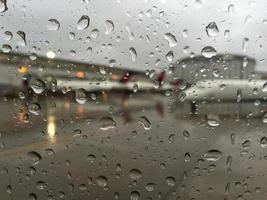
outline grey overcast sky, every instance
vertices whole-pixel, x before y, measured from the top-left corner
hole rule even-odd
[[[262,70],[267,69],[266,61],[267,29],[267,0],[162,0],[56,0],[7,0],[8,11],[0,14],[1,26],[1,46],[8,43],[14,51],[32,53],[43,55],[50,50],[55,52],[57,58],[62,58],[108,65],[115,62],[115,66],[140,70],[166,68],[170,62],[165,56],[169,51],[173,51],[174,57],[173,62],[183,57],[187,57],[191,54],[199,55],[204,46],[213,46],[218,53],[229,53],[247,55],[256,59],[258,68]],[[208,37],[205,28],[210,22],[216,22],[219,32],[216,37]],[[83,30],[77,30],[77,23],[84,14],[90,18],[90,26]],[[47,29],[48,19],[56,19],[60,24],[58,31],[52,31]],[[20,46],[17,31],[25,31],[27,46]],[[164,36],[167,32],[173,34],[178,44],[170,46]],[[106,20],[112,21],[114,25],[114,30],[106,34]],[[13,37],[9,42],[5,38],[4,31],[9,31],[13,33]],[[137,54],[135,61],[133,61],[129,50],[134,48]],[[75,38],[70,39],[70,32],[75,33]],[[243,49],[245,37],[247,41]],[[91,47],[92,51],[87,49]]]

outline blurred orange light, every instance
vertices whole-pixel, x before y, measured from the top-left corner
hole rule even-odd
[[[18,69],[18,72],[21,74],[27,73],[28,71],[28,67],[24,66],[20,66]]]
[[[81,79],[84,78],[85,78],[85,73],[82,71],[77,71],[76,73],[76,77]]]

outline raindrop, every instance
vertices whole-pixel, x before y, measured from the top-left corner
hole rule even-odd
[[[37,200],[37,195],[34,193],[30,193],[28,196],[28,200]]]
[[[177,41],[175,36],[174,35],[170,33],[166,33],[164,36],[164,39],[167,40],[168,43],[170,47],[175,47],[177,45]]]
[[[234,5],[232,4],[231,3],[228,7],[228,11],[229,15],[233,15],[234,11]]]
[[[3,44],[2,47],[2,52],[4,53],[8,53],[12,51],[12,47],[11,46],[7,44]]]
[[[74,40],[75,38],[75,33],[73,32],[69,32],[69,38],[70,40]]]
[[[56,19],[49,19],[48,21],[47,28],[48,30],[53,31],[58,31],[59,27],[60,29],[60,24],[58,20]]]
[[[190,135],[188,131],[186,130],[183,131],[183,135],[185,139],[185,140],[189,139]]]
[[[108,117],[104,117],[100,119],[99,123],[99,127],[100,129],[105,131],[111,129],[116,128],[116,122],[112,119],[114,118]]]
[[[242,143],[242,147],[245,149],[246,149],[250,148],[251,144],[251,141],[250,140],[246,140]]]
[[[105,23],[105,34],[107,34],[107,35],[111,33],[114,29],[114,23],[110,20],[106,20]]]
[[[215,56],[216,56],[217,53],[215,49],[211,46],[208,46],[204,47],[201,51],[202,56],[204,56],[206,58],[211,58]]]
[[[265,82],[262,87],[262,92],[267,92],[267,82]]]
[[[132,193],[131,191],[130,200],[139,200],[140,198],[140,193],[137,191],[133,191]]]
[[[172,187],[175,186],[176,182],[175,178],[171,176],[170,176],[166,178],[167,185]]]
[[[92,163],[96,160],[96,156],[92,154],[91,154],[87,156],[87,162],[88,160],[91,164]]]
[[[267,147],[267,137],[262,137],[260,140],[260,146],[264,148]]]
[[[88,16],[84,15],[78,20],[77,27],[78,30],[83,30],[89,27],[90,22],[90,18]]]
[[[145,188],[148,192],[152,192],[153,191],[155,186],[157,185],[153,183],[147,183],[146,187]]]
[[[191,158],[190,154],[188,153],[186,153],[184,157],[185,162],[190,162]]]
[[[151,123],[146,116],[143,116],[139,118],[138,121],[142,126],[145,130],[150,130],[151,128]]]
[[[166,59],[170,62],[172,62],[172,61],[174,57],[173,51],[169,51],[166,55]]]
[[[222,152],[218,150],[210,150],[204,154],[204,158],[208,161],[218,161],[222,156]]]
[[[99,30],[97,29],[93,29],[91,32],[91,37],[95,39],[97,38],[99,34]]]
[[[241,101],[242,97],[242,91],[243,90],[239,89],[237,91],[237,103],[239,103]]]
[[[40,190],[46,190],[48,187],[47,183],[43,181],[38,181],[36,184],[36,188]]]
[[[216,127],[220,125],[220,119],[218,115],[212,114],[207,114],[207,123],[209,126]]]
[[[141,178],[142,174],[140,170],[136,169],[131,169],[129,172],[129,177],[132,179],[136,180]]]
[[[248,38],[244,38],[243,41],[242,48],[244,52],[246,52],[249,45],[249,39]]]
[[[228,155],[226,164],[227,168],[227,172],[230,173],[231,173],[232,169],[231,170],[232,160],[232,156],[229,156]]]
[[[6,0],[0,0],[0,13],[2,13],[8,10],[8,9],[7,5]]]
[[[129,49],[129,52],[133,62],[135,62],[137,57],[137,53],[135,49],[132,47]]]
[[[19,38],[18,45],[25,47],[26,45],[26,34],[22,31],[18,31],[17,34]]]
[[[28,107],[29,112],[35,115],[39,115],[40,114],[40,110],[41,108],[39,104],[37,103],[31,103]]]
[[[81,88],[75,91],[75,98],[77,103],[81,104],[85,104],[87,100],[86,91],[83,89]]]
[[[42,80],[38,79],[33,79],[31,80],[30,81],[30,86],[36,94],[41,94],[45,89],[45,84]]]
[[[100,187],[105,188],[108,184],[108,179],[104,176],[98,176],[96,179],[96,184]]]
[[[219,30],[216,23],[215,22],[211,22],[207,25],[209,26],[206,26],[206,32],[209,37],[216,37],[218,35],[219,31]]]
[[[236,136],[233,132],[230,136],[232,146],[233,144],[234,146],[235,142]]]
[[[42,157],[40,154],[35,151],[31,151],[27,153],[28,157],[31,159],[32,165],[36,165],[37,164],[41,161]]]
[[[13,38],[13,34],[9,31],[5,31],[4,34],[4,39],[8,41],[9,41]],[[2,0],[0,0],[0,1],[1,1]]]
[[[175,138],[175,134],[170,134],[168,138],[169,143],[173,143]]]

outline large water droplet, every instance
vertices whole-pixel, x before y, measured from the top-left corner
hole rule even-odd
[[[104,176],[98,176],[96,179],[96,184],[100,187],[105,188],[108,184],[108,179]]]
[[[215,22],[211,22],[207,25],[209,26],[206,26],[206,32],[209,37],[216,37],[218,35],[219,31],[219,30],[216,23]]]
[[[87,100],[86,91],[85,90],[81,88],[81,89],[76,90],[75,93],[75,98],[77,103],[81,104],[85,104]]]
[[[142,126],[145,130],[150,130],[151,128],[151,123],[146,116],[143,116],[139,118],[138,121]]]
[[[89,27],[90,22],[90,18],[88,16],[84,15],[78,20],[77,27],[78,30],[83,30]]]
[[[25,47],[26,45],[26,36],[25,32],[21,31],[18,31],[17,34],[19,39],[18,40],[18,45]]]
[[[216,48],[214,48],[211,46],[208,46],[204,47],[201,51],[202,56],[203,56],[207,58],[212,58],[214,55],[215,57],[217,53],[215,49]]]
[[[3,44],[2,47],[2,52],[4,53],[8,53],[12,51],[12,47],[11,46],[7,44]]]
[[[136,169],[131,169],[129,172],[129,177],[132,179],[136,180],[141,178],[142,174],[140,170]]]
[[[218,161],[222,156],[222,152],[218,150],[210,150],[204,154],[204,158],[208,161]]]
[[[170,33],[166,33],[164,36],[164,39],[167,40],[168,43],[170,47],[175,47],[177,45],[177,41],[175,36],[174,35]]]
[[[50,19],[48,20],[47,29],[51,31],[56,31],[60,28],[60,24],[58,20],[56,19]]]
[[[31,151],[27,153],[27,154],[31,160],[32,164],[32,165],[36,165],[37,164],[41,161],[42,157],[40,154],[35,151]]]
[[[36,94],[41,94],[45,89],[45,84],[42,80],[38,79],[33,79],[31,80],[30,81],[30,86]]]
[[[131,56],[131,58],[133,62],[136,61],[137,56],[137,52],[136,51],[132,46],[129,50],[129,52]]]
[[[99,127],[100,129],[105,131],[113,128],[116,128],[116,122],[112,119],[114,118],[108,117],[104,117],[100,119],[99,123]]]
[[[37,103],[31,103],[28,107],[29,112],[35,115],[39,115],[40,114],[40,110],[41,108],[39,104]]]
[[[8,9],[7,5],[6,0],[0,0],[0,13],[2,13],[8,10]]]
[[[110,20],[106,20],[105,23],[105,34],[107,34],[107,35],[111,33],[114,29],[114,23]]]

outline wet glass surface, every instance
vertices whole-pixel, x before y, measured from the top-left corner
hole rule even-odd
[[[263,0],[226,1],[198,0],[187,1],[159,0],[132,1],[128,0],[92,0],[72,1],[58,0],[18,1],[0,0],[0,112],[0,199],[57,200],[55,199],[132,200],[207,200],[211,199],[238,200],[261,200],[266,198],[267,134],[266,130],[267,116],[266,46],[267,18],[266,11],[267,2]]]

